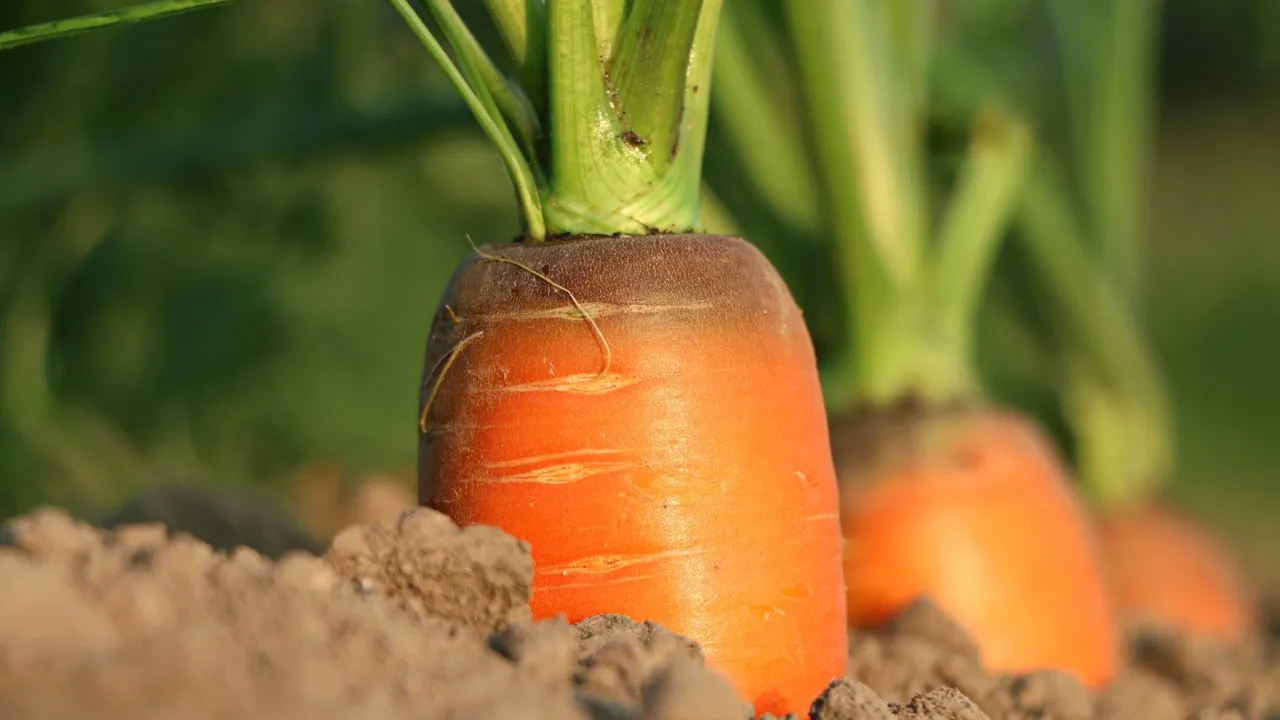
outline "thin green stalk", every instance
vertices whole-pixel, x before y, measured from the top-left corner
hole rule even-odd
[[[1104,263],[1116,273],[1124,291],[1132,297],[1141,285],[1142,243],[1146,233],[1144,198],[1153,97],[1154,42],[1160,0],[1126,0],[1107,3],[1102,55],[1107,61],[1096,65],[1090,116],[1096,124],[1091,128],[1086,180]]]
[[[51,21],[6,31],[0,33],[0,51],[44,41],[73,36],[96,29],[174,16],[196,10],[227,4],[234,0],[162,0],[116,10]]]
[[[755,45],[774,38],[766,34],[750,35],[742,25],[752,20],[742,15],[760,9],[753,3],[731,3],[723,11],[714,69],[715,91],[711,98],[716,107],[716,116],[740,159],[748,180],[778,217],[802,237],[814,235],[819,224],[819,197],[806,151],[801,140],[802,129],[785,117],[776,92],[767,85],[756,58],[777,55]]]
[[[427,5],[449,44],[455,49],[461,69],[468,83],[475,91],[492,117],[501,117],[506,121],[509,131],[520,147],[526,162],[532,168],[533,159],[537,156],[535,142],[540,132],[536,115],[531,103],[520,88],[509,82],[489,57],[448,0],[426,0]]]
[[[690,50],[683,90],[683,109],[679,124],[682,135],[675,152],[676,160],[670,173],[676,181],[667,183],[680,204],[692,208],[688,227],[692,229],[699,224],[697,210],[701,205],[698,199],[703,186],[702,172],[709,121],[715,58],[715,48],[719,35],[720,20],[723,10],[723,0],[702,0],[700,15]]]
[[[544,0],[484,0],[487,9],[505,44],[510,55],[519,68],[520,76],[524,90],[539,117],[545,112],[546,102],[545,74],[546,70],[546,12]]]
[[[977,120],[959,184],[949,201],[940,224],[932,285],[940,335],[967,368],[971,352],[978,305],[1000,242],[1012,222],[1020,190],[1033,153],[1031,131],[1022,121],[990,107]]]
[[[855,41],[843,3],[828,2],[826,7],[815,1],[786,3],[791,47],[796,56],[798,77],[803,87],[808,119],[816,149],[818,186],[822,191],[821,200],[830,225],[834,261],[838,267],[840,300],[847,311],[843,346],[837,359],[823,371],[822,383],[828,407],[838,412],[857,400],[860,375],[864,373],[866,349],[885,345],[880,338],[892,328],[882,321],[888,309],[898,304],[898,293],[867,236],[868,231],[858,191],[859,175],[854,159],[855,147],[851,132],[854,99],[837,90],[835,47]]]
[[[1060,179],[1046,158],[1041,158],[1029,179],[1019,215],[1020,237],[1037,277],[1053,308],[1052,329],[1064,347],[1064,406],[1078,435],[1081,476],[1099,501],[1111,504],[1139,498],[1162,480],[1172,465],[1173,443],[1169,403],[1159,372],[1129,303],[1114,274],[1087,249],[1083,234]]]
[[[912,2],[888,2],[887,8],[894,48],[895,66],[901,68],[904,81],[902,87],[907,99],[906,107],[910,108],[912,117],[918,117],[918,111],[925,107],[928,88],[928,80],[935,30],[934,25],[937,12],[937,0],[916,0]]]
[[[813,59],[807,63],[811,68],[818,64],[825,66],[826,82],[820,91],[838,94],[844,99],[840,114],[844,131],[853,134],[852,155],[841,158],[858,169],[859,181],[854,192],[859,194],[871,241],[891,282],[902,289],[915,287],[920,279],[928,213],[924,180],[912,149],[917,124],[910,121],[894,85],[903,75],[894,67],[885,5],[877,0],[812,0],[787,4],[795,27],[809,34],[796,35],[798,52]]]
[[[439,65],[475,116],[482,129],[498,151],[511,178],[524,214],[525,230],[531,241],[539,242],[545,239],[546,228],[536,180],[531,163],[520,155],[520,148],[500,115],[496,113],[492,98],[488,97],[483,84],[474,90],[407,0],[389,0]]]

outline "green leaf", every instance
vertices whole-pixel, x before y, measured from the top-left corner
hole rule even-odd
[[[526,162],[532,167],[536,166],[537,153],[535,143],[540,131],[534,111],[527,97],[507,80],[489,57],[448,0],[426,0],[428,7],[457,55],[464,75],[491,115],[505,119],[509,130],[520,146]]]
[[[736,0],[724,8],[716,44],[716,57],[713,71],[715,90],[711,96],[717,118],[743,165],[748,179],[780,219],[803,236],[810,236],[816,233],[822,219],[819,211],[821,198],[816,186],[809,157],[802,140],[804,129],[783,113],[777,88],[768,85],[757,58],[776,54],[764,50],[758,44],[775,39],[764,33],[751,33],[744,24],[759,25],[758,14],[761,7],[753,0]]]
[[[848,164],[856,169],[857,179],[853,187],[831,187],[832,191],[857,193],[867,228],[862,238],[842,238],[842,242],[868,242],[890,284],[903,289],[918,286],[928,222],[926,189],[918,158],[912,148],[918,141],[911,137],[918,127],[896,95],[893,84],[902,74],[894,68],[885,4],[877,0],[808,0],[787,3],[793,28],[793,43],[809,78],[810,102],[821,102],[813,111],[832,125],[818,139],[822,154],[832,156],[828,161]],[[835,133],[851,135],[851,143],[834,137]],[[848,202],[846,197],[836,197],[833,202]],[[818,100],[824,93],[833,97]]]
[[[5,50],[43,41],[67,37],[98,29],[173,16],[195,10],[227,4],[234,0],[161,0],[163,1],[142,4],[117,10],[52,21],[15,29],[0,33],[0,50]]]
[[[1090,446],[1082,449],[1082,477],[1101,501],[1111,503],[1126,501],[1152,489],[1155,483],[1162,481],[1171,463],[1173,445],[1169,401],[1155,360],[1131,306],[1114,277],[1089,249],[1060,177],[1047,158],[1041,157],[1029,178],[1018,218],[1020,237],[1038,281],[1053,305],[1052,328],[1064,359],[1064,403],[1081,442]],[[1115,444],[1118,436],[1130,438],[1131,453]]]
[[[546,13],[544,0],[485,0],[486,6],[510,54],[520,69],[520,75],[524,90],[539,116],[546,110]]]
[[[933,261],[933,302],[939,317],[940,333],[957,352],[969,355],[978,305],[1000,243],[1012,222],[1033,150],[1031,132],[1025,123],[994,108],[988,108],[977,119],[959,183],[945,208],[938,232],[937,253]]]
[[[511,177],[524,213],[525,229],[532,241],[539,242],[545,239],[546,231],[543,213],[533,168],[521,155],[518,146],[483,85],[473,88],[407,0],[389,0],[438,64],[474,114],[482,129],[498,151]],[[472,67],[473,74],[477,71]]]
[[[1145,237],[1145,181],[1149,149],[1151,116],[1155,90],[1153,86],[1154,44],[1160,0],[1127,0],[1107,4],[1101,52],[1102,62],[1095,62],[1088,116],[1094,123],[1088,130],[1089,141],[1085,179],[1104,260],[1119,279],[1126,294],[1134,297],[1140,284],[1142,247]]]

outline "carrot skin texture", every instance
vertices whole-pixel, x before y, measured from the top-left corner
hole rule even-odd
[[[1241,642],[1254,630],[1252,598],[1228,548],[1189,517],[1168,507],[1153,504],[1105,513],[1099,520],[1104,559],[1118,611],[1122,621],[1128,624],[1184,633],[1229,643]]]
[[[845,667],[847,633],[837,490],[813,349],[803,319],[780,277],[760,252],[740,239],[695,235],[581,238],[538,245],[508,245],[482,251],[521,262],[526,267],[474,256],[458,270],[441,306],[428,348],[421,403],[440,380],[420,449],[420,501],[463,523],[494,525],[530,543],[536,564],[532,604],[536,619],[563,613],[573,622],[604,612],[651,620],[701,643],[710,666],[724,673],[760,713],[802,712]],[[435,373],[461,341],[479,334],[456,354],[445,376]],[[590,312],[609,350],[580,313]],[[532,269],[573,293],[573,298],[528,270]]]
[[[929,596],[975,638],[987,667],[1004,673],[1054,669],[1070,672],[1088,687],[1099,689],[1113,677],[1119,664],[1119,631],[1105,583],[1096,537],[1083,502],[1076,495],[1051,447],[1034,426],[1019,416],[989,410],[926,415],[886,432],[874,449],[866,444],[842,445],[836,461],[841,474],[842,510],[846,546],[845,565],[850,623],[856,626],[878,627],[920,596]]]

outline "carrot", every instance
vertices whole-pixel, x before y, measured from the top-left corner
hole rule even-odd
[[[454,360],[437,389],[428,375],[423,402],[436,391],[422,448],[421,499],[462,522],[494,525],[532,542],[536,571],[532,604],[536,618],[565,613],[572,622],[606,611],[650,619],[699,640],[712,663],[735,680],[762,713],[801,711],[843,667],[845,653],[837,501],[814,358],[800,315],[778,277],[757,250],[737,239],[697,236],[588,238],[540,246],[504,246],[467,263],[446,297],[428,355],[428,368]],[[538,275],[578,289],[572,299]]]
[[[1111,607],[1099,581],[1099,568],[1086,509],[1075,495],[1054,448],[1027,419],[1009,411],[961,411],[864,417],[835,427],[836,456],[844,495],[842,509],[844,534],[849,540],[845,557],[850,616],[857,625],[880,626],[920,595],[931,596],[979,641],[985,665],[1014,672],[1058,667],[1071,670],[1087,685],[1098,687],[1114,673],[1116,661]],[[881,436],[869,453],[867,435]]]
[[[391,0],[455,82],[506,161],[525,215],[521,240],[477,248],[457,269],[439,304],[429,336],[420,395],[419,500],[461,523],[494,525],[530,543],[536,568],[531,602],[536,619],[564,615],[571,621],[606,612],[657,622],[700,643],[711,666],[725,674],[760,713],[802,712],[832,679],[843,675],[847,649],[836,487],[814,350],[798,308],[770,261],[741,238],[697,234],[701,162],[718,0],[634,0],[629,3],[560,0],[554,3],[487,3],[522,78],[503,79],[445,1],[427,3],[459,59],[457,67],[404,0]]]
[[[733,58],[740,63],[793,55],[768,69],[804,88],[800,112],[777,111],[775,100],[787,91],[738,82],[736,98],[719,93],[712,100],[751,119],[726,122],[739,154],[764,156],[751,139],[783,137],[822,196],[818,203],[797,202],[766,170],[779,163],[743,161],[754,190],[770,202],[783,226],[804,227],[789,218],[819,212],[815,225],[831,239],[826,249],[839,274],[835,316],[844,319],[839,351],[823,370],[841,498],[848,619],[855,626],[876,627],[921,596],[929,596],[973,635],[989,668],[1000,671],[1065,670],[1095,688],[1112,678],[1118,663],[1118,636],[1088,513],[1068,479],[1066,468],[1030,418],[990,403],[972,365],[974,319],[995,254],[1009,227],[1036,142],[1018,114],[994,100],[975,115],[968,149],[957,179],[935,210],[934,174],[925,159],[932,4],[853,0],[805,0],[774,9],[769,3],[740,2],[725,10],[723,33],[742,33],[722,48],[754,48]],[[804,146],[814,145],[816,162],[807,159]]]
[[[1250,625],[1248,595],[1226,547],[1188,515],[1173,512],[1160,501],[1160,492],[1176,470],[1173,411],[1155,354],[1138,320],[1144,235],[1143,176],[1154,87],[1151,66],[1156,6],[1140,2],[1105,7],[1063,6],[1060,30],[1069,41],[1072,27],[1093,26],[1112,46],[1102,49],[1100,63],[1098,47],[1063,42],[1067,57],[1062,64],[1079,74],[1066,80],[1073,90],[1066,117],[1088,120],[1070,129],[1054,156],[1045,156],[1030,177],[1016,224],[1032,290],[1019,299],[1020,306],[1039,305],[1048,311],[1025,319],[1054,358],[1059,405],[1070,429],[1078,472],[1099,516],[1102,552],[1120,621],[1228,640],[1241,638]]]
[[[1163,505],[1144,504],[1136,507],[1107,513],[1101,518],[1101,530],[1112,587],[1121,616],[1132,626],[1187,633],[1229,643],[1242,641],[1254,630],[1253,603],[1228,548],[1188,516]]]

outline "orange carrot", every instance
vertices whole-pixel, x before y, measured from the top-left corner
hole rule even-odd
[[[1252,631],[1254,624],[1251,597],[1227,547],[1189,517],[1164,505],[1144,504],[1131,509],[1115,510],[1104,514],[1100,522],[1104,556],[1117,606],[1123,620],[1129,624],[1187,633],[1226,642],[1240,642]]]
[[[762,713],[802,712],[831,680],[844,674],[846,639],[837,498],[823,406],[811,343],[798,309],[776,272],[755,248],[736,238],[672,235],[644,237],[599,237],[482,249],[464,264],[446,293],[431,336],[422,396],[426,424],[420,456],[420,500],[462,522],[494,525],[531,542],[536,571],[532,603],[536,618],[565,614],[571,622],[602,612],[653,620],[699,641],[711,666],[724,672]]]
[[[934,412],[929,414],[874,415],[833,427],[833,444],[841,483],[843,527],[847,542],[844,566],[849,595],[848,613],[853,624],[873,627],[885,622],[919,596],[928,596],[974,636],[988,668],[1015,673],[1054,668],[1072,672],[1086,685],[1097,688],[1114,675],[1119,657],[1110,608],[1086,510],[1074,494],[1057,455],[1033,424],[1019,415],[992,411]]]
[[[457,270],[436,312],[428,344],[420,401],[419,499],[463,524],[490,524],[531,543],[535,566],[532,605],[538,619],[563,614],[573,621],[608,612],[656,622],[701,643],[707,657],[761,713],[802,711],[845,667],[846,641],[837,494],[814,351],[798,307],[765,255],[741,239],[697,234],[711,66],[721,0],[632,0],[605,13],[593,0],[486,4],[522,78],[505,80],[447,1],[425,0],[460,60],[457,66],[406,0],[391,0],[452,80],[506,163],[523,210],[524,232],[516,243],[476,250]]]

